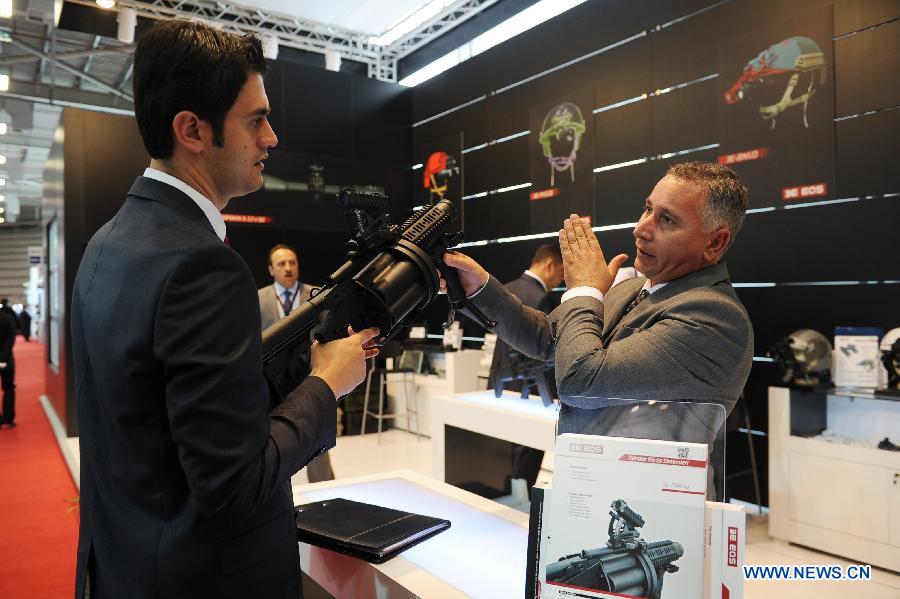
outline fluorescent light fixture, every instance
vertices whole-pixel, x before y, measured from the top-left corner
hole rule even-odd
[[[2,217],[0,217],[0,224],[3,224],[5,221],[6,220]]]
[[[7,161],[7,159],[5,155],[0,155],[0,165],[5,165]]]
[[[473,56],[477,55],[556,16],[584,2],[586,0],[541,0],[456,49],[401,80],[400,84],[409,87],[415,86],[451,68]]]
[[[96,0],[96,4],[101,8],[106,9],[113,9],[116,5],[116,0]]]
[[[0,135],[6,135],[8,130],[8,126],[5,122],[0,122]]]
[[[0,74],[0,91],[4,91],[4,92],[9,90],[10,79],[9,75],[5,74]]]
[[[0,186],[5,186],[6,182],[6,179],[1,177],[0,178]]]
[[[0,18],[11,18],[13,13],[12,0],[0,0]]]
[[[419,27],[427,21],[435,17],[447,6],[451,4],[454,0],[432,0],[432,1],[417,9],[405,15],[387,31],[378,37],[369,37],[369,43],[380,46],[388,46]]]
[[[3,214],[5,212],[5,208],[1,207],[0,208],[0,214]]]

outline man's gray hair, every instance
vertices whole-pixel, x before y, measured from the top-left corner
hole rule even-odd
[[[745,213],[750,204],[749,190],[731,168],[720,164],[705,162],[688,162],[673,164],[666,173],[683,181],[694,183],[707,191],[707,198],[699,213],[708,232],[724,227],[731,231],[730,247],[742,226]]]

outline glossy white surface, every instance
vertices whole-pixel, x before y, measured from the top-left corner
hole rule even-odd
[[[294,487],[295,502],[314,501],[340,497],[451,520],[451,528],[404,552],[399,556],[381,565],[357,563],[351,577],[356,579],[351,591],[359,597],[388,597],[413,595],[423,597],[521,598],[525,582],[525,558],[527,542],[527,516],[498,504],[408,471],[397,471],[381,475]],[[347,557],[300,543],[301,555],[311,564],[311,576],[324,588],[339,595],[346,593]],[[386,594],[375,592],[377,588],[394,590]],[[385,582],[379,574],[389,577],[394,584]],[[365,584],[368,577],[372,586]]]

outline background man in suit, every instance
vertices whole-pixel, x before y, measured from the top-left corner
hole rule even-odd
[[[296,251],[288,245],[278,244],[270,250],[268,256],[268,271],[274,280],[273,284],[257,290],[263,330],[289,314],[303,302],[309,299],[312,286],[299,281],[299,263]],[[334,479],[334,475],[327,451],[313,459],[305,468],[310,482],[319,482]]]
[[[15,428],[15,385],[14,381],[15,371],[15,363],[13,349],[17,334],[16,323],[11,315],[0,309],[0,383],[3,392],[2,411],[0,415],[0,429],[4,424],[11,428]]]
[[[672,166],[645,201],[643,214],[634,230],[636,250],[635,269],[645,275],[609,287],[628,256],[621,254],[607,262],[592,229],[575,215],[565,221],[559,236],[568,288],[559,307],[548,316],[521,303],[472,259],[458,253],[447,253],[446,262],[459,270],[464,287],[478,307],[498,323],[495,332],[517,350],[537,358],[555,357],[557,385],[562,401],[560,431],[564,422],[595,420],[596,413],[589,412],[606,398],[685,401],[720,403],[729,413],[744,387],[752,362],[753,336],[749,318],[733,290],[722,258],[740,229],[749,203],[749,191],[730,168],[712,163],[683,163]],[[592,428],[590,432],[665,439],[677,426],[656,421],[657,430],[622,429],[615,421]]]
[[[137,178],[118,214],[95,234],[87,246],[75,281],[72,304],[72,333],[81,451],[81,494],[76,596],[113,597],[297,598],[301,593],[289,478],[314,456],[334,445],[336,426],[335,400],[357,386],[365,376],[365,358],[376,354],[369,341],[378,333],[373,328],[311,349],[311,375],[284,399],[273,395],[263,375],[256,287],[245,261],[225,244],[225,223],[220,213],[231,199],[261,188],[263,163],[278,140],[267,119],[269,108],[262,77],[267,67],[258,37],[238,37],[195,22],[161,21],[138,41],[134,61],[135,113],[145,147],[153,160],[143,176]]]
[[[521,276],[505,284],[506,289],[521,300],[524,305],[548,313],[554,308],[554,298],[549,292],[563,281],[563,262],[558,243],[548,243],[539,246],[535,252],[529,267]],[[513,443],[511,479],[525,479],[528,489],[535,484],[544,454],[543,451]],[[511,360],[509,353],[511,348],[503,340],[498,338],[495,348],[490,370],[492,382],[494,371],[505,369]],[[521,383],[508,383],[505,388],[515,391],[521,390]]]
[[[273,279],[273,284],[259,289],[258,293],[262,324],[264,330],[288,314],[309,299],[312,286],[299,281],[299,265],[297,253],[292,247],[280,243],[270,250],[268,256],[268,270]]]

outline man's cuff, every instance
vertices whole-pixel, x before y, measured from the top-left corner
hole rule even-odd
[[[595,288],[590,286],[580,286],[567,290],[562,296],[561,303],[573,298],[586,296],[594,298],[602,302],[604,297],[602,292]]]
[[[475,297],[481,293],[487,286],[490,280],[490,278],[486,283],[470,295],[467,296],[467,299],[471,299]]]

